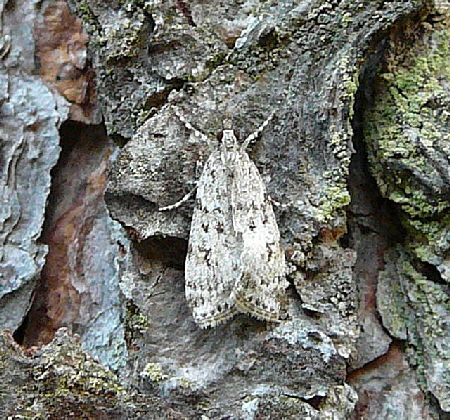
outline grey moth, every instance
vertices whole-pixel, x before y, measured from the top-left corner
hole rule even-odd
[[[203,328],[214,326],[231,318],[239,312],[249,314],[259,319],[271,321],[279,321],[281,315],[287,284],[285,276],[286,266],[284,252],[280,244],[280,235],[271,201],[267,194],[265,185],[259,171],[246,152],[247,145],[264,129],[271,117],[269,117],[259,129],[252,134],[240,146],[233,130],[224,130],[220,149],[211,153],[197,183],[196,202],[192,219],[187,256],[185,264],[185,292],[187,301],[196,323]],[[172,205],[161,210],[167,210],[176,207]]]

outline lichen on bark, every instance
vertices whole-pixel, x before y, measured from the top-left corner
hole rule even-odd
[[[0,336],[1,414],[62,418],[72,411],[77,418],[310,418],[321,419],[436,418],[449,410],[448,367],[448,193],[448,8],[443,1],[323,0],[288,1],[70,0],[72,15],[63,1],[0,1],[1,23],[0,103],[8,169],[0,179],[8,200],[1,220],[5,230],[0,269],[7,267],[14,275],[1,285],[0,320],[15,330],[14,337],[28,348],[21,348],[7,332]],[[279,324],[265,323],[243,315],[206,332],[196,328],[184,297],[184,264],[194,201],[167,214],[157,208],[175,202],[194,187],[216,142],[205,143],[182,120],[213,137],[229,118],[244,139],[275,109],[275,116],[249,151],[273,200],[282,203],[274,208],[289,266],[288,310]],[[120,379],[86,354],[88,348],[96,360],[122,372]],[[367,174],[363,136],[376,182]],[[11,249],[23,252],[26,269],[17,263]],[[58,156],[58,127],[63,153],[58,165],[50,172]],[[108,139],[98,122],[101,103]],[[22,190],[34,192],[29,201],[20,196]],[[75,126],[83,126],[79,137],[73,135]],[[114,161],[104,193],[111,156]],[[45,245],[50,248],[43,271]],[[72,332],[80,332],[80,343],[73,339]],[[360,167],[351,157],[356,149]],[[93,93],[93,70],[98,91]],[[48,207],[44,208],[53,179]],[[4,396],[11,389],[11,402]],[[36,22],[34,33],[28,22]],[[22,270],[22,278],[11,267]],[[59,127],[65,118],[73,120]]]
[[[442,410],[449,411],[450,380],[448,376],[450,354],[445,343],[450,339],[450,302],[447,291],[449,279],[448,251],[450,247],[449,212],[449,127],[450,67],[449,50],[450,34],[448,16],[436,13],[418,15],[415,20],[391,33],[387,55],[380,73],[374,80],[374,97],[365,114],[365,137],[371,170],[383,195],[397,205],[399,218],[407,233],[402,244],[385,254],[386,269],[380,273],[377,300],[383,323],[393,336],[406,342],[410,363],[416,366],[421,386],[436,396]]]

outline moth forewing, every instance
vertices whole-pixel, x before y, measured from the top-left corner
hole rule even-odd
[[[186,297],[196,323],[203,327],[214,326],[232,317],[237,311],[231,297],[232,291],[235,286],[237,273],[236,244],[233,244],[236,240],[232,227],[229,199],[230,182],[228,168],[223,162],[223,154],[217,151],[212,153],[206,163],[202,174],[198,182],[196,205],[194,211],[191,226],[188,252],[185,265],[185,287]]]
[[[280,243],[280,234],[271,202],[267,195],[265,185],[258,170],[247,154],[242,151],[240,160],[241,164],[235,167],[231,196],[232,202],[233,224],[236,233],[241,239],[241,279],[233,293],[237,307],[242,311],[266,320],[275,321],[280,319],[284,294],[287,284],[285,277],[285,255]]]

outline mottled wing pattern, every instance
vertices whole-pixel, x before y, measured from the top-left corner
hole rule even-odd
[[[232,215],[230,199],[230,191],[232,180],[230,176],[230,170],[227,166],[220,151],[212,152],[206,163],[198,183],[197,192],[197,200],[192,219],[188,252],[185,265],[185,288],[186,298],[197,324],[204,328],[216,325],[229,319],[237,312],[231,295],[240,274],[239,260],[236,254],[238,250],[237,239],[233,231]]]
[[[232,317],[238,312],[243,312],[265,320],[276,321],[280,319],[287,283],[285,277],[285,256],[280,244],[280,234],[271,203],[267,196],[264,183],[256,167],[245,151],[246,145],[267,125],[267,121],[239,147],[232,130],[224,130],[221,150],[212,153],[197,184],[197,200],[192,219],[188,252],[185,265],[185,285],[186,297],[196,323],[202,327],[214,326]],[[168,209],[176,208],[170,205]]]
[[[240,311],[248,313],[258,318],[271,321],[276,321],[280,319],[281,311],[281,303],[284,299],[287,282],[285,278],[285,256],[280,244],[280,234],[271,203],[267,195],[265,185],[258,170],[245,151],[239,150],[239,156],[235,161],[239,164],[234,165],[233,182],[231,188],[231,200],[233,220],[233,228],[240,247],[240,273],[241,277],[233,291],[233,300]]]

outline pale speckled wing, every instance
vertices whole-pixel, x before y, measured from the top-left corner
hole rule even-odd
[[[192,220],[188,252],[185,265],[185,285],[186,297],[196,323],[202,327],[214,326],[230,318],[238,312],[244,312],[264,320],[276,321],[280,319],[287,283],[285,277],[285,256],[280,244],[280,235],[272,206],[266,192],[264,183],[255,165],[244,150],[238,146],[236,138],[231,130],[224,130],[221,151],[213,152],[207,161],[197,185],[197,200]]]
[[[237,312],[231,295],[236,286],[240,274],[239,259],[236,254],[239,247],[236,236],[233,231],[232,213],[230,197],[230,189],[233,181],[230,176],[231,172],[221,157],[221,152],[217,151],[212,153],[206,163],[198,183],[197,192],[197,200],[192,219],[188,252],[185,264],[185,289],[186,297],[196,323],[202,327],[214,326],[229,319]]]
[[[233,229],[240,245],[240,279],[236,284],[232,299],[236,304],[238,310],[252,315],[263,320],[276,321],[280,319],[282,309],[281,304],[285,299],[285,290],[288,284],[285,278],[285,259],[284,252],[280,244],[280,235],[271,202],[267,195],[265,185],[258,170],[245,151],[239,151],[239,164],[234,166],[233,182],[231,188],[231,200],[233,219]]]

